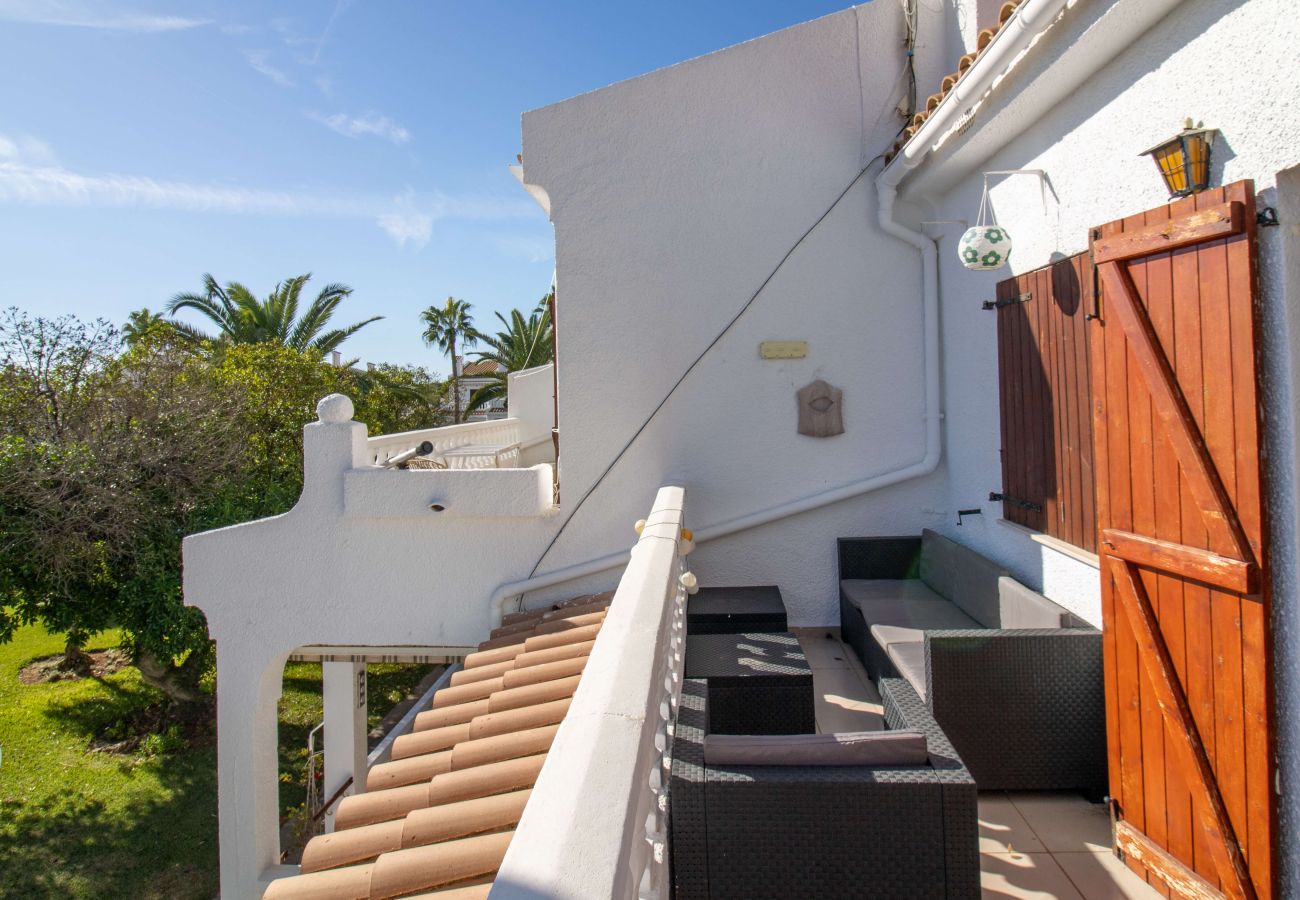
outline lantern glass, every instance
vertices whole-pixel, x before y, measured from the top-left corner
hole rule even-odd
[[[1189,119],[1187,128],[1173,138],[1144,152],[1154,159],[1171,196],[1182,197],[1203,190],[1208,186],[1209,178],[1210,146],[1216,133],[1215,129],[1193,128]]]

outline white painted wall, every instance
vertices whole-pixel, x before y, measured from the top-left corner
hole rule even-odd
[[[508,374],[508,408],[510,417],[518,421],[522,465],[533,465],[544,462],[551,463],[555,461],[554,446],[551,435],[555,412],[553,363]]]
[[[561,516],[586,492],[694,359],[745,304],[787,252],[896,132],[903,17],[897,3],[872,3],[524,115],[524,181],[545,191],[556,228],[560,332]],[[571,522],[541,571],[617,550],[661,479],[684,483],[692,494],[691,526],[696,529],[918,461],[924,450],[919,263],[914,252],[877,231],[872,180],[865,176],[790,258],[732,330],[713,348]],[[949,516],[939,476],[702,545],[693,561],[705,583],[780,583],[794,624],[825,624],[836,620],[835,537],[848,534],[914,532]],[[795,391],[819,376],[844,389],[846,434],[820,440],[796,434]],[[757,345],[769,339],[807,340],[806,360],[763,361]]]

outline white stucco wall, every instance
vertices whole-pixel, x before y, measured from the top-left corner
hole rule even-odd
[[[559,321],[562,516],[584,494],[691,363],[763,283],[775,266],[896,131],[903,20],[898,5],[876,2],[524,115],[524,181],[545,190],[556,229]],[[543,570],[590,558],[626,542],[625,525],[647,506],[660,480],[675,480],[691,490],[690,525],[700,528],[918,461],[925,451],[918,255],[877,231],[872,180],[865,176],[790,258],[742,318],[709,353],[582,508],[548,557]],[[793,624],[826,624],[836,621],[835,538],[842,535],[914,532],[948,518],[941,475],[702,545],[692,561],[705,583],[770,581],[781,585]],[[845,435],[820,440],[796,434],[795,391],[819,376],[844,389]],[[759,342],[775,339],[807,340],[807,359],[760,360]]]

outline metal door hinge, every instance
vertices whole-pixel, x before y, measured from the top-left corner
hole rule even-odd
[[[1032,300],[1032,291],[1018,294],[1011,298],[1003,299],[992,301],[984,301],[981,308],[984,310],[993,310],[1019,303],[1028,302]]]
[[[989,493],[989,502],[1003,502],[1017,507],[1021,509],[1040,513],[1044,510],[1042,504],[1014,497],[1002,493],[994,492]]]

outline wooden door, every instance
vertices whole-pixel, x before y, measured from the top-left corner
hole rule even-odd
[[[1098,532],[1102,583],[1110,786],[1116,845],[1132,868],[1168,896],[1273,897],[1276,848],[1266,534],[1258,401],[1258,311],[1253,183],[1244,180],[1106,225],[1093,231],[1093,254],[1101,290],[1091,343]]]

